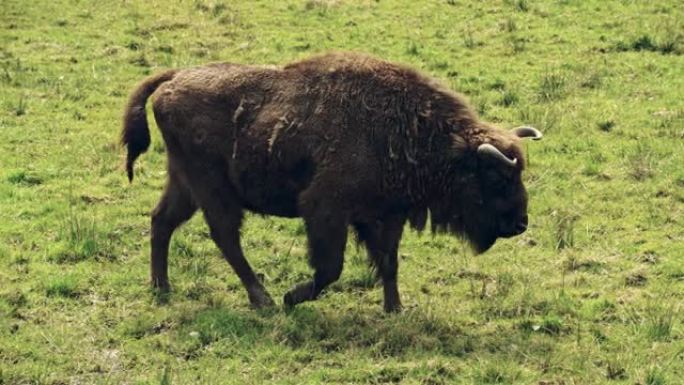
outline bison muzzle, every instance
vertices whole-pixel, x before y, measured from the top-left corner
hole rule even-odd
[[[162,292],[169,289],[167,266],[169,240],[175,230],[201,208],[212,237],[244,285],[253,308],[272,306],[274,302],[244,257],[240,244],[240,231],[244,210],[266,215],[303,218],[308,240],[310,264],[314,270],[313,279],[296,286],[283,297],[286,307],[317,298],[326,287],[340,276],[349,225],[353,228],[384,285],[384,307],[387,312],[401,309],[397,283],[397,253],[405,222],[418,231],[424,230],[429,217],[432,231],[444,231],[466,239],[477,253],[491,248],[497,238],[515,236],[527,230],[527,194],[520,175],[526,165],[519,138],[541,139],[541,132],[528,126],[506,131],[479,120],[463,98],[415,70],[364,55],[348,53],[332,53],[278,67],[254,66],[225,63],[165,72],[146,78],[132,94],[125,112],[122,141],[128,150],[126,168],[130,181],[133,177],[133,163],[151,144],[144,104],[153,93],[153,112],[166,146],[168,179],[162,198],[151,214],[151,284]]]

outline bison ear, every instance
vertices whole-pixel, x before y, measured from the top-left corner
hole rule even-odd
[[[528,126],[521,126],[511,130],[514,134],[520,138],[531,138],[534,140],[538,140],[542,139],[543,135],[540,131],[532,127]]]

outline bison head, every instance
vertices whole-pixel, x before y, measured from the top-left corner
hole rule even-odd
[[[522,171],[524,167],[524,161],[520,145],[515,137],[522,138],[530,137],[536,140],[541,139],[542,135],[538,130],[530,127],[518,127],[510,133],[498,131],[502,137],[489,137],[486,143],[479,144],[469,162],[467,175],[457,186],[453,186],[456,190],[451,193],[452,197],[441,203],[442,207],[431,207],[432,226],[438,229],[445,230],[464,236],[478,253],[488,250],[499,237],[505,238],[522,234],[528,227],[527,202],[527,193],[522,181]]]

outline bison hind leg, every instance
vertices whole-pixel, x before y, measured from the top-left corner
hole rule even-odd
[[[193,194],[202,210],[210,231],[211,237],[222,253],[224,258],[238,276],[247,292],[251,306],[256,309],[272,307],[275,303],[246,259],[240,244],[240,232],[243,216],[243,210],[237,199],[229,181],[221,168],[213,164],[209,168],[198,162],[190,169],[191,181],[193,188]]]
[[[177,179],[173,173],[170,173],[167,184],[161,199],[151,214],[151,281],[153,288],[158,290],[162,293],[166,293],[170,290],[168,279],[168,252],[170,240],[173,233],[178,227],[192,217],[197,208],[192,198],[189,190]]]
[[[203,206],[204,215],[210,229],[210,235],[223,254],[224,258],[231,266],[241,281],[246,290],[252,307],[256,309],[261,309],[275,306],[274,302],[244,256],[240,243],[240,226],[243,213],[229,210],[227,206],[219,201]]]

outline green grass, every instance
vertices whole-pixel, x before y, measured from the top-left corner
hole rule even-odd
[[[0,21],[0,384],[370,383],[437,384],[677,384],[684,375],[684,7],[677,1],[424,1],[373,0],[249,1],[3,1]],[[319,301],[292,310],[250,311],[242,285],[219,255],[199,214],[177,233],[171,245],[170,274],[173,292],[160,298],[148,288],[149,215],[164,185],[165,148],[155,128],[152,149],[139,160],[136,182],[127,184],[117,141],[125,99],[139,79],[158,70],[220,61],[279,64],[334,49],[362,51],[417,67],[465,95],[484,118],[505,127],[530,123],[545,132],[544,141],[525,144],[530,167],[524,174],[530,195],[530,230],[520,237],[500,241],[488,253],[474,258],[457,239],[407,231],[401,246],[400,287],[407,310],[394,316],[381,312],[381,291],[368,272],[364,252],[349,244],[344,275]],[[301,221],[248,215],[243,232],[244,251],[277,301],[294,284],[310,276]]]

